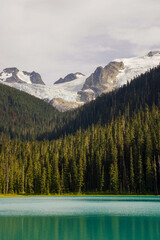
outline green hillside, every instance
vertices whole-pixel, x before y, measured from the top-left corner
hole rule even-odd
[[[60,134],[67,133],[72,133],[76,132],[79,128],[84,129],[93,124],[97,124],[98,122],[102,125],[106,124],[115,119],[120,115],[124,115],[125,118],[130,117],[139,110],[144,110],[146,105],[147,104],[151,110],[152,105],[154,104],[160,108],[160,66],[155,68],[133,80],[126,85],[110,93],[104,94],[96,99],[96,100],[89,103],[71,113],[68,114],[68,124],[66,124]]]
[[[57,123],[60,125],[61,124],[60,117],[60,113],[55,109],[51,106],[43,101],[28,94],[7,86],[0,83],[0,139],[4,138],[4,135],[12,138],[29,139],[34,139],[38,135],[42,133],[50,131],[54,129]]]
[[[31,97],[32,100],[27,99],[27,103],[22,100],[23,104],[16,98],[17,91],[13,94],[11,89],[12,102],[9,104],[8,96],[6,100],[5,99],[7,112],[11,116],[12,109],[16,112],[18,121],[5,122],[1,120],[2,127],[6,126],[6,131],[10,135],[9,123],[16,130],[12,132],[16,140],[2,138],[5,130],[1,129],[0,160],[0,193],[24,193],[37,194],[83,192],[94,192],[122,194],[130,193],[139,194],[160,194],[160,67],[158,67],[142,75],[125,86],[113,92],[106,94],[87,104],[81,108],[74,111],[62,114],[53,109],[47,103],[41,108],[42,101]],[[23,136],[17,133],[27,129],[26,124],[28,124],[28,131],[31,139],[38,139],[38,141],[23,141]],[[26,123],[22,120],[23,110],[28,108],[27,115],[28,117]],[[5,107],[1,99],[1,106]],[[26,94],[24,99],[30,97]],[[3,110],[5,118],[7,120],[5,112]]]

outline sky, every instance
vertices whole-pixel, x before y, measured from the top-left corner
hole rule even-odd
[[[41,74],[43,81],[47,84],[51,84],[61,77],[65,77],[69,73],[80,72],[87,75],[95,71],[96,67],[105,65],[116,58],[140,56],[146,54],[151,50],[160,50],[160,1],[158,0],[102,0],[13,0],[0,0],[0,71],[7,67],[16,67],[21,70],[30,71],[35,71]]]

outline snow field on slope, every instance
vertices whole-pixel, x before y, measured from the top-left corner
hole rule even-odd
[[[26,75],[21,71],[20,70],[17,74],[18,78],[25,82],[29,84],[33,84],[32,83],[30,80],[30,76]]]
[[[8,73],[2,72],[2,75],[0,76],[0,80],[5,81],[6,81],[6,79],[11,77],[13,75]]]
[[[152,57],[145,56],[143,57],[127,58],[117,59],[114,61],[121,62],[121,60],[124,64],[125,68],[124,70],[121,70],[116,79],[116,83],[117,87],[119,87],[127,83],[127,81],[129,81],[142,74],[146,72],[160,64],[160,54],[157,54]]]
[[[43,85],[29,84],[11,83],[6,83],[5,81],[5,84],[15,88],[22,91],[26,92],[38,98],[43,99],[48,99],[50,100],[54,98],[62,98],[67,101],[72,102],[77,102],[78,95],[77,92],[81,90],[85,81],[87,77],[85,76],[80,76],[80,77],[70,82],[63,83],[59,84],[51,85]]]

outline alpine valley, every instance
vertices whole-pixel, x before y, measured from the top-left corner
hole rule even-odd
[[[158,66],[160,62],[160,51],[152,51],[145,55],[141,57],[127,58],[116,59],[108,64],[104,67],[97,67],[94,73],[87,76],[81,73],[73,73],[69,74],[65,77],[58,80],[52,85],[45,85],[39,73],[33,72],[20,71],[16,68],[7,68],[3,70],[0,74],[0,82],[7,85],[18,89],[43,100],[49,103],[60,111],[65,111],[79,107],[88,102],[95,99],[103,93],[109,92],[122,86],[136,77],[148,71],[154,67]]]
[[[160,51],[149,52],[145,57],[115,60],[104,67],[98,67],[93,74],[87,77],[80,73],[70,74],[60,79],[51,87],[45,85],[38,73],[21,72],[16,68],[5,68],[0,75],[1,82],[0,87],[0,194],[68,194],[72,193],[121,194],[160,194],[160,65]],[[75,104],[72,111],[61,112],[47,102],[50,102],[58,108],[60,101],[62,111],[64,106]]]

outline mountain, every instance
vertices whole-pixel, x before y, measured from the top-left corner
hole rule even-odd
[[[3,70],[0,74],[0,80],[7,83],[15,83],[32,84],[36,84],[45,85],[41,78],[40,74],[39,74],[35,72],[34,71],[30,73],[25,71],[20,71],[16,68],[14,67],[12,68],[7,68]]]
[[[2,76],[0,79],[0,83],[2,83],[9,86],[25,92],[36,97],[41,99],[49,103],[50,102],[52,106],[53,99],[54,99],[58,101],[58,99],[62,99],[65,102],[69,102],[70,109],[71,108],[73,108],[72,104],[77,107],[82,105],[81,101],[80,103],[78,92],[81,90],[86,79],[86,76],[81,75],[77,75],[77,78],[73,81],[51,85],[33,84],[21,82],[11,82],[5,81],[6,79],[5,77],[2,81]]]
[[[155,67],[160,64],[160,51],[151,51],[146,55],[142,57],[126,58],[117,59],[112,62],[111,62],[103,68],[104,67],[98,67],[93,74],[90,75],[86,80],[81,91],[79,92],[81,101],[85,101],[94,99],[99,95],[103,93],[109,92],[113,90],[122,86],[136,77],[148,71],[152,68]],[[91,94],[92,91],[92,96]]]
[[[70,109],[74,109],[80,106],[85,103],[95,99],[101,94],[109,92],[122,86],[133,79],[142,74],[159,65],[160,61],[160,51],[151,51],[146,55],[141,57],[127,58],[116,59],[108,64],[104,67],[99,67],[89,76],[85,76],[80,73],[72,73],[63,78],[61,78],[52,85],[44,85],[44,84],[39,74],[34,72],[30,73],[24,71],[22,72],[15,68],[10,68],[4,69],[0,76],[0,82],[28,93],[49,103],[61,111],[65,111]]]
[[[94,100],[85,104],[81,107],[71,112],[66,113],[67,118],[68,120],[66,125],[59,131],[58,135],[60,136],[66,134],[74,134],[77,130],[82,129],[86,129],[93,125],[99,124],[104,125],[114,121],[117,117],[122,115],[126,118],[132,117],[134,113],[137,113],[140,109],[141,111],[145,110],[146,104],[150,109],[154,105],[160,109],[160,66],[157,67],[143,74],[119,88],[118,88],[111,92],[105,93],[98,97]]]
[[[58,84],[72,81],[79,78],[79,77],[83,77],[85,75],[81,73],[70,73],[72,74],[68,74],[66,77],[62,78],[61,78],[54,83],[54,84]]]
[[[67,193],[86,193],[90,192],[106,194],[160,194],[160,86],[160,65],[143,74],[119,88],[111,92],[103,94],[92,101],[73,111],[60,113],[53,108],[48,104],[36,98],[12,88],[2,85],[0,87],[0,121],[0,193],[4,194],[9,193],[45,194],[54,193],[62,194]]]

